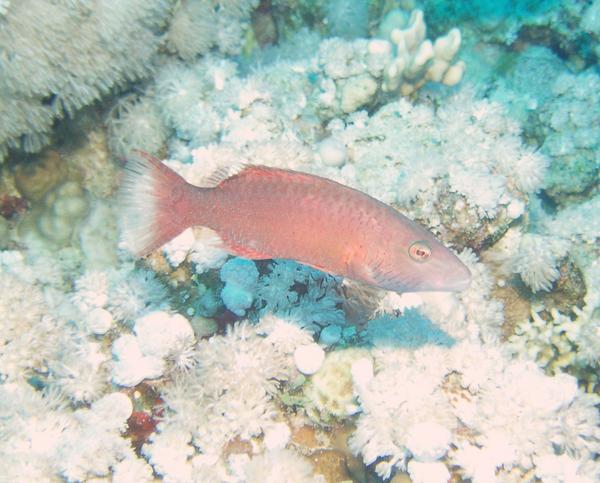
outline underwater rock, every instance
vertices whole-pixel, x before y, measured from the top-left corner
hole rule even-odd
[[[19,229],[20,233],[26,237],[32,239],[34,243],[39,243],[50,249],[55,249],[68,246],[72,244],[77,227],[89,210],[89,202],[83,190],[79,184],[73,181],[66,181],[47,193],[42,202],[38,203],[24,219]]]
[[[332,36],[346,38],[366,37],[368,33],[369,9],[369,0],[331,0],[323,3],[325,4],[325,21]]]
[[[478,251],[500,239],[514,221],[515,217],[510,211],[508,207],[500,206],[493,218],[482,217],[473,209],[469,205],[463,195],[449,191],[441,190],[439,200],[435,203],[440,222],[443,228],[443,239],[458,248],[469,247]]]
[[[218,325],[215,319],[201,316],[196,316],[191,318],[190,323],[194,332],[194,334],[197,339],[206,338],[210,337],[216,333],[218,329]]]
[[[270,3],[270,1],[263,1],[256,10],[252,13],[252,30],[257,43],[261,47],[262,47],[276,43],[278,39],[278,35],[277,28]]]
[[[28,163],[21,163],[16,167],[14,177],[15,181],[15,185],[20,194],[32,203],[41,201],[44,196],[59,183],[64,180],[66,173],[66,168],[60,154],[57,151],[49,149],[32,162]]]
[[[552,160],[547,174],[545,192],[558,204],[562,204],[568,195],[583,195],[600,182],[600,157],[598,148],[600,147],[600,102],[595,94],[600,90],[600,76],[590,69],[577,75],[567,74],[560,75],[552,85],[553,96],[540,107],[539,114],[540,128],[544,135],[542,149]]]
[[[10,242],[10,228],[8,222],[4,217],[0,217],[0,250],[7,248]]]
[[[91,202],[91,208],[89,214],[83,219],[78,228],[79,245],[83,256],[85,260],[87,268],[92,269],[107,268],[115,265],[117,259],[118,231],[116,217],[112,207],[102,200],[95,200]]]
[[[5,223],[9,220],[19,216],[23,214],[27,211],[29,204],[27,200],[19,196],[13,196],[6,194],[2,194],[0,197],[0,216]]]
[[[72,178],[81,179],[81,183],[88,192],[99,198],[105,199],[115,194],[119,180],[119,165],[109,153],[107,142],[107,136],[105,130],[96,127],[87,129],[82,135],[83,139],[73,146],[63,150],[64,161],[67,165]],[[129,146],[138,149],[142,149],[145,145]]]
[[[317,373],[312,375],[303,389],[305,395],[311,403],[305,409],[312,418],[321,423],[330,424],[337,418],[344,418],[357,412],[359,408],[355,396],[352,383],[352,367],[354,363],[369,356],[368,351],[356,348],[332,351],[326,355],[323,365]]]

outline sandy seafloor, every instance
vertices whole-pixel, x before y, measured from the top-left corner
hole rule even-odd
[[[515,481],[600,482],[599,356],[600,352],[600,71],[600,1],[484,2],[349,0],[0,0],[0,481],[234,482]],[[120,225],[134,223],[118,193],[122,166],[136,148],[153,154],[197,186],[219,169],[233,172],[240,163],[261,164],[318,174],[366,192],[428,228],[460,257],[474,275],[470,288],[458,293],[400,293],[369,290],[292,261],[231,258],[211,231],[196,226],[146,257],[136,260],[119,240]]]

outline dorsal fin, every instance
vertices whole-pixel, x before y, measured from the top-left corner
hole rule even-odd
[[[212,188],[217,186],[225,181],[240,175],[255,177],[267,177],[287,179],[293,180],[296,183],[307,183],[314,185],[320,183],[337,184],[336,182],[319,176],[307,173],[285,169],[253,164],[243,162],[225,166],[219,167],[206,178],[205,178],[196,186],[206,188]]]
[[[267,176],[271,177],[288,175],[292,173],[296,179],[302,178],[303,173],[290,171],[285,169],[275,168],[261,165],[257,165],[246,163],[238,163],[228,166],[220,167],[201,182],[198,186],[208,188],[215,187],[221,184],[221,183],[242,173],[251,176]]]
[[[210,188],[218,186],[222,182],[227,179],[241,172],[245,169],[250,166],[249,164],[241,162],[243,163],[238,163],[227,166],[223,166],[218,168],[213,172],[198,185],[199,187]]]

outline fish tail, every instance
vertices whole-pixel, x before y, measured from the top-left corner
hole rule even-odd
[[[158,248],[192,225],[192,218],[195,187],[187,183],[181,176],[149,154],[141,151],[135,151],[127,161],[121,183],[120,207],[121,211],[121,239],[125,248],[137,256],[144,256]]]

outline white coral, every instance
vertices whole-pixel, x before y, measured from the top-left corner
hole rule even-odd
[[[0,46],[6,54],[0,86],[0,96],[8,101],[6,108],[0,110],[0,160],[8,147],[20,147],[28,151],[39,151],[48,141],[52,122],[66,114],[72,115],[75,111],[106,94],[115,85],[124,85],[128,80],[140,78],[148,73],[160,39],[153,30],[167,18],[170,0],[138,0],[124,2],[112,0],[100,3],[90,3],[82,0],[38,1],[23,0],[9,3],[2,19],[3,27],[0,32]],[[46,102],[51,97],[52,103]]]
[[[347,164],[352,165],[353,171],[341,170],[352,175],[344,177],[343,181],[387,203],[399,203],[406,211],[431,220],[433,227],[439,223],[441,209],[436,203],[447,190],[463,195],[466,203],[457,202],[452,208],[457,218],[475,209],[479,219],[492,218],[505,211],[512,219],[521,215],[522,210],[515,210],[515,203],[525,204],[527,192],[537,189],[546,169],[546,160],[521,143],[518,125],[507,116],[499,104],[484,100],[478,100],[470,89],[463,89],[454,95],[444,99],[443,105],[437,109],[424,104],[414,105],[403,99],[387,104],[371,116],[354,124],[349,122],[343,130],[336,132],[336,138],[343,142],[349,154]]]
[[[110,468],[122,459],[133,456],[130,444],[126,439],[120,437],[120,433],[124,431],[129,417],[132,411],[132,404],[130,400],[124,393],[110,393],[92,404],[91,408],[77,410],[73,415],[74,420],[72,425],[64,432],[56,449],[56,459],[55,463],[60,474],[70,481],[80,481],[92,476],[106,476],[110,474]]]
[[[385,70],[383,89],[387,91],[398,89],[402,95],[408,96],[428,81],[441,82],[448,85],[455,85],[460,81],[466,66],[462,61],[451,63],[461,44],[461,35],[459,30],[454,28],[447,35],[440,37],[433,44],[429,39],[425,39],[426,28],[422,10],[413,10],[406,26],[399,26],[391,31],[389,40],[394,44],[396,56]]]
[[[309,461],[302,456],[289,449],[280,449],[282,450],[269,451],[254,457],[243,467],[244,481],[251,483],[277,483],[282,481],[286,481],[298,483],[324,483],[325,479],[323,475],[315,475],[312,466]]]
[[[126,395],[119,393],[110,393],[93,403],[90,408],[83,408],[72,412],[66,409],[63,401],[49,393],[39,393],[26,383],[0,385],[0,432],[3,436],[0,442],[0,456],[6,464],[3,468],[3,477],[15,481],[29,480],[35,476],[43,480],[62,478],[72,481],[82,481],[94,477],[109,476],[112,468],[125,459],[135,458],[129,441],[121,437],[132,410],[132,403]]]
[[[414,464],[419,459],[439,458],[447,449],[449,462],[460,466],[465,475],[477,481],[490,481],[499,469],[521,475],[534,468],[539,457],[568,455],[584,475],[598,472],[598,465],[590,461],[600,445],[600,418],[592,408],[598,401],[598,396],[580,393],[575,378],[564,374],[554,377],[545,376],[533,363],[511,361],[503,351],[476,343],[462,343],[449,348],[423,348],[410,352],[403,349],[374,350],[376,375],[368,384],[355,386],[362,406],[356,429],[349,441],[351,449],[362,456],[366,464],[376,463],[375,468],[379,475],[387,479],[395,469],[412,469],[417,474],[419,469],[434,471],[434,467],[424,467]],[[447,429],[452,436],[427,445],[425,453],[421,451],[423,436],[418,428],[434,426],[441,436]],[[455,431],[461,423],[467,431]],[[428,454],[437,445],[438,451]],[[414,449],[412,461],[410,447]]]
[[[27,284],[12,275],[1,273],[0,278],[0,343],[0,376],[13,379],[22,376],[35,369],[41,369],[46,358],[55,351],[55,344],[59,336],[61,324],[48,315],[48,309],[42,292],[39,286]]]
[[[111,110],[106,123],[108,131],[109,145],[114,156],[120,159],[126,159],[135,150],[141,150],[151,153],[160,152],[166,143],[168,132],[153,101],[147,97],[141,97],[130,95],[120,99]]]
[[[154,311],[136,320],[134,327],[135,336],[128,334],[123,335],[114,342],[112,350],[115,361],[113,368],[113,379],[115,383],[126,386],[135,386],[144,379],[151,379],[159,377],[164,373],[167,367],[167,362],[171,362],[176,369],[188,369],[196,364],[193,346],[195,341],[192,327],[186,318],[179,314],[172,314],[162,311]]]
[[[366,464],[376,463],[375,468],[380,477],[388,478],[394,469],[405,469],[410,455],[408,447],[417,443],[408,441],[410,427],[422,423],[435,423],[450,430],[454,429],[457,423],[450,404],[438,388],[440,379],[432,374],[439,374],[440,367],[435,367],[437,362],[436,358],[419,358],[418,354],[428,349],[423,348],[411,353],[403,349],[387,349],[387,351],[377,351],[376,362],[380,367],[374,378],[366,387],[356,386],[363,413],[358,420],[356,429],[349,441],[350,447],[355,454],[361,454]]]
[[[164,422],[159,425],[159,432],[144,449],[145,454],[151,455],[151,461],[157,472],[167,475],[175,471],[159,458],[159,448],[171,434],[178,434],[177,439],[180,450],[191,440],[203,460],[214,460],[219,458],[222,448],[232,439],[248,440],[263,433],[273,427],[276,407],[271,397],[277,390],[279,384],[298,374],[293,365],[292,353],[296,346],[307,339],[308,334],[293,326],[286,327],[286,322],[272,318],[255,327],[245,322],[230,327],[226,335],[217,335],[207,340],[200,341],[197,352],[198,365],[186,372],[178,374],[173,382],[166,384],[162,392],[166,407]]]
[[[103,351],[99,343],[87,340],[79,334],[72,335],[66,331],[57,347],[57,357],[53,358],[48,362],[49,376],[49,386],[57,389],[66,397],[75,402],[82,402],[89,403],[97,399],[108,391],[110,378],[109,364],[110,356]]]
[[[166,36],[168,47],[178,53],[180,57],[186,60],[192,60],[197,56],[208,52],[215,40],[217,16],[214,6],[211,3],[203,1],[191,1],[185,0],[180,3],[175,11]]]
[[[515,258],[512,260],[514,273],[519,274],[524,283],[530,287],[533,291],[550,290],[553,282],[557,280],[560,274],[557,267],[558,260],[566,255],[569,245],[566,241],[552,237],[545,236],[532,233],[528,233],[522,236]]]
[[[192,481],[192,467],[188,459],[195,452],[191,444],[191,434],[186,430],[174,425],[166,426],[162,425],[159,432],[156,432],[150,436],[149,443],[144,445],[142,452],[159,475],[163,475],[167,479],[173,481]]]
[[[153,272],[148,270],[130,270],[126,268],[110,276],[107,307],[117,320],[132,324],[135,319],[154,310],[165,309],[168,305],[166,288]]]

